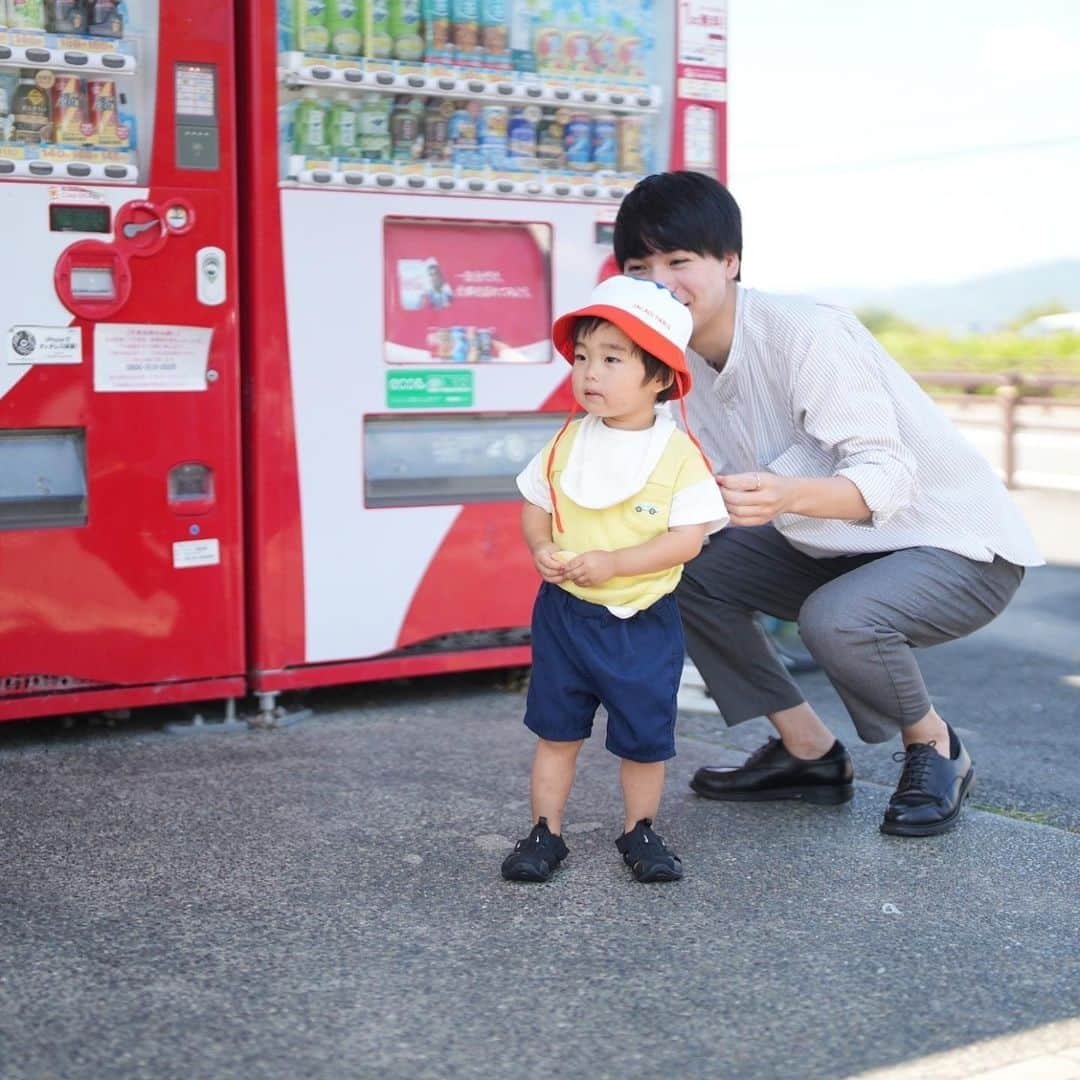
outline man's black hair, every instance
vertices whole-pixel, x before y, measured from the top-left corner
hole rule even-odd
[[[654,378],[667,376],[670,380],[656,396],[657,402],[668,401],[676,386],[674,371],[655,356],[642,348],[631,340],[631,344],[643,361],[645,372],[642,385],[646,385]],[[580,339],[589,337],[602,326],[606,325],[610,321],[598,316],[581,316],[574,322],[573,340],[576,344]]]
[[[628,260],[642,258],[651,254],[681,250],[722,258],[729,254],[742,255],[741,214],[737,203],[726,187],[711,177],[691,171],[673,171],[648,176],[638,182],[621,203],[614,226],[614,254],[620,269]]]

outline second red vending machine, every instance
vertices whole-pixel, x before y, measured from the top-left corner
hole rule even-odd
[[[515,475],[560,424],[571,402],[566,362],[554,355],[548,338],[553,314],[584,301],[607,254],[617,203],[642,174],[672,166],[723,174],[726,46],[723,2],[507,0],[298,0],[273,9],[248,0],[244,30],[248,121],[244,169],[253,186],[244,227],[247,303],[251,682],[268,696],[283,688],[528,662],[528,621],[538,579],[520,537]]]
[[[0,0],[0,220],[3,224],[0,304],[0,720],[171,701],[240,696],[245,692],[240,474],[233,26],[231,4],[159,5],[153,0]]]

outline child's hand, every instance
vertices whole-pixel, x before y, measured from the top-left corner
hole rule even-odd
[[[593,550],[574,557],[565,565],[566,577],[577,585],[594,587],[601,585],[616,575],[615,553],[609,551]]]
[[[533,551],[534,564],[538,572],[544,580],[553,583],[559,583],[566,579],[565,561],[557,557],[560,552],[558,545],[553,542],[537,546]]]

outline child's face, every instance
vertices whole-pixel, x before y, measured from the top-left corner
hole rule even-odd
[[[608,322],[603,322],[589,334],[579,336],[575,343],[575,358],[572,374],[572,387],[577,403],[590,414],[602,418],[608,426],[630,430],[647,428],[652,425],[657,394],[667,385],[662,375],[646,381],[644,362],[640,350],[622,330]]]

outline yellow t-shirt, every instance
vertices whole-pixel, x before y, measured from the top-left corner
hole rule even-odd
[[[552,476],[562,527],[553,519],[553,539],[562,549],[578,553],[593,550],[613,551],[643,543],[668,531],[672,500],[676,492],[712,478],[701,453],[682,430],[673,430],[661,455],[643,487],[631,497],[602,509],[581,507],[564,491],[561,482],[581,421],[571,424],[556,447]],[[675,589],[681,576],[682,565],[635,577],[614,577],[600,586],[586,587],[563,581],[560,586],[583,600],[612,608],[643,610]],[[551,446],[550,442],[539,455],[546,465]]]

